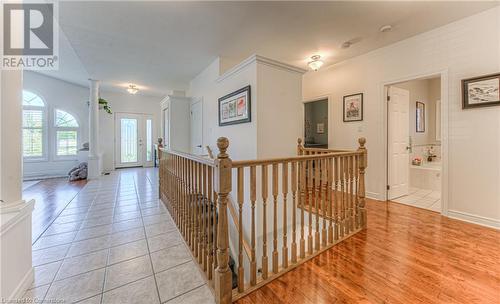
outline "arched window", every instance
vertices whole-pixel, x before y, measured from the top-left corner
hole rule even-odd
[[[45,104],[41,97],[31,92],[23,90],[23,134],[22,132],[23,140],[23,157],[37,159],[44,158],[45,154],[45,138],[46,134],[45,111]]]
[[[75,117],[69,113],[62,110],[56,109],[55,112],[55,125],[54,123],[56,138],[56,156],[74,156],[77,154],[78,144],[78,131],[79,125]]]

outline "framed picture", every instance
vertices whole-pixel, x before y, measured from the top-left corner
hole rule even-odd
[[[251,121],[251,104],[250,85],[222,97],[218,99],[219,116],[219,126],[223,126],[243,123]]]
[[[317,129],[316,132],[318,134],[324,134],[325,130],[324,131],[325,127],[325,124],[323,123],[317,123],[316,128]]]
[[[425,131],[425,104],[421,102],[416,102],[416,132],[420,133],[424,133]]]
[[[481,107],[485,107],[497,105],[500,105],[500,73],[497,74],[489,75],[467,79],[462,80],[462,109]]]
[[[348,95],[343,97],[343,121],[346,122],[363,121],[363,93],[357,93],[359,94]]]

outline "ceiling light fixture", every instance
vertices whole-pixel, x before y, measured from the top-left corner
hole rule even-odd
[[[385,25],[383,26],[378,30],[383,33],[388,32],[392,30],[392,26],[390,25]]]
[[[320,58],[322,57],[319,55],[315,55],[311,57],[312,62],[311,60],[308,64],[308,65],[311,69],[315,71],[319,70],[324,63]]]
[[[137,89],[136,85],[132,84],[131,83],[127,89],[128,93],[132,94],[136,94],[138,91],[138,87]]]

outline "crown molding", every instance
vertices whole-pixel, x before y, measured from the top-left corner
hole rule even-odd
[[[291,65],[272,59],[262,56],[255,54],[244,60],[221,75],[217,78],[216,82],[220,82],[244,69],[251,64],[256,63],[262,64],[283,70],[290,72],[301,74],[301,75],[308,71],[307,70]]]

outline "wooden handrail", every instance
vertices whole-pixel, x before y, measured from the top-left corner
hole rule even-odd
[[[174,155],[184,158],[213,167],[215,166],[215,162],[214,159],[212,159],[196,155],[183,152],[170,150],[164,147],[165,148],[160,148],[160,151],[168,153]]]
[[[321,154],[309,155],[302,155],[289,157],[279,158],[273,158],[258,160],[249,160],[233,161],[233,168],[245,167],[261,165],[269,165],[287,162],[305,161],[312,160],[316,160],[328,157],[337,156],[352,156],[361,155],[362,152],[358,151],[347,151],[345,152],[334,152]]]

